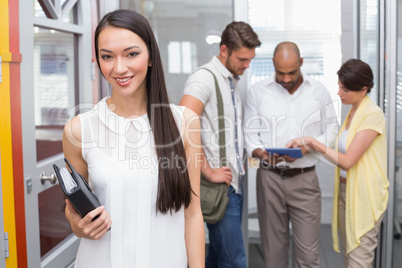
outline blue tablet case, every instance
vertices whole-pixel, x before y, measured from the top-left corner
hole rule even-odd
[[[300,148],[267,148],[266,150],[270,155],[275,154],[277,154],[281,156],[284,155],[290,156],[292,158],[302,158],[303,156],[303,155]]]

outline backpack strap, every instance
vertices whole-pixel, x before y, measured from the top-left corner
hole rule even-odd
[[[217,102],[218,115],[219,135],[219,146],[220,158],[219,160],[222,166],[226,166],[227,164],[226,153],[225,140],[225,136],[224,115],[224,110],[223,101],[219,85],[217,79],[215,75],[210,69],[203,67],[199,69],[204,69],[210,72],[213,76],[215,83],[216,94]]]

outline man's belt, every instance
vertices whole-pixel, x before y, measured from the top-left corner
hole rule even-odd
[[[315,166],[303,168],[294,168],[282,167],[284,168],[273,167],[269,166],[269,167],[262,165],[261,166],[262,168],[273,172],[278,174],[279,175],[283,178],[289,178],[311,171],[315,170]]]

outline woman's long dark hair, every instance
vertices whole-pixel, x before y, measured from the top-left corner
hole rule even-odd
[[[148,20],[140,14],[134,11],[121,9],[106,14],[97,26],[94,37],[96,57],[99,68],[100,68],[99,60],[98,39],[100,32],[107,27],[112,27],[123,28],[133,32],[141,38],[145,43],[147,47],[150,59],[151,65],[148,69],[146,80],[148,100],[147,107],[147,112],[153,133],[157,152],[159,173],[157,198],[156,205],[157,210],[164,214],[174,211],[180,210],[183,205],[187,208],[190,204],[192,191],[188,173],[185,152],[180,133],[173,116],[169,103],[162,63],[158,46],[154,35]]]

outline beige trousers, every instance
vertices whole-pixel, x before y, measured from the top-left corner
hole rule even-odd
[[[346,189],[346,183],[340,181],[340,186],[338,206],[338,210],[339,228],[342,247],[342,251],[344,260],[345,267],[350,268],[371,268],[374,258],[374,251],[377,246],[377,235],[379,231],[384,214],[380,216],[379,220],[375,224],[374,228],[362,236],[360,240],[360,245],[349,253],[350,254],[345,254],[346,250],[346,242],[345,219],[345,211]]]
[[[288,268],[289,238],[290,231],[289,222],[291,222],[293,239],[294,267],[307,267],[312,268],[319,267],[319,241],[321,218],[321,193],[316,172],[312,171],[284,179],[280,175],[260,167],[257,172],[257,207],[262,247],[265,265],[266,268]]]

